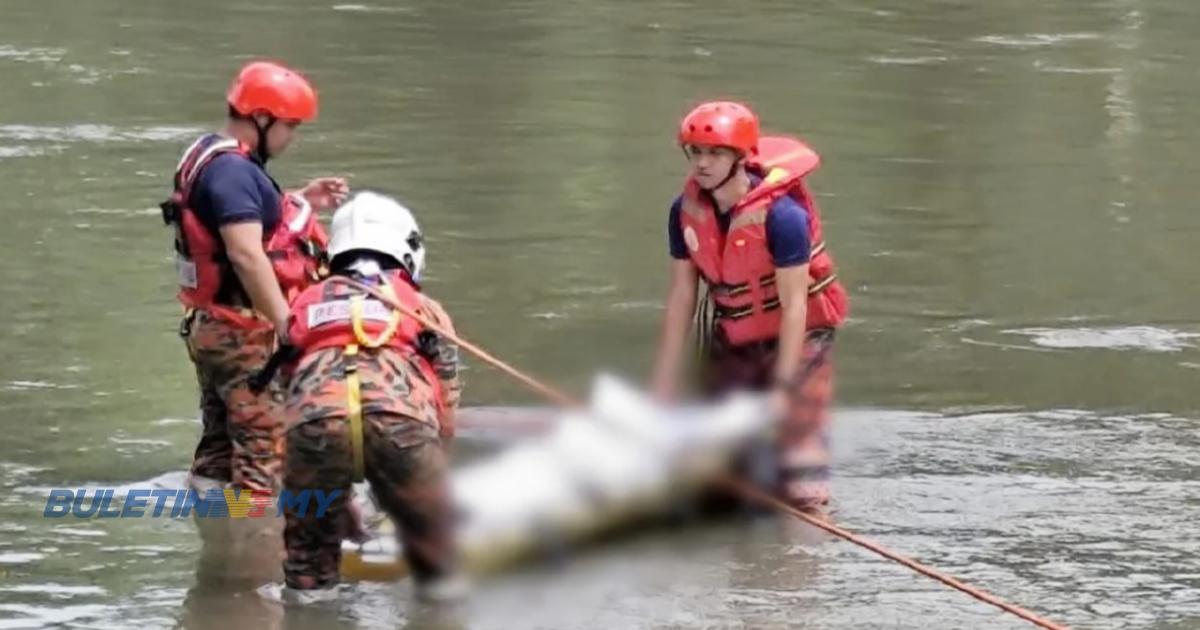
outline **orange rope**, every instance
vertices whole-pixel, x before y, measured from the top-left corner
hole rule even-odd
[[[486,363],[502,371],[556,403],[566,407],[578,407],[582,405],[569,396],[528,376],[459,336],[434,322],[420,313],[408,308],[376,288],[348,278],[339,278],[343,283],[367,293],[403,314],[412,318],[427,328],[438,333],[474,354]]]
[[[787,504],[783,501],[737,479],[726,477],[720,481],[747,497],[773,507],[787,514],[902,565],[984,602],[990,604],[1019,617],[1037,626],[1051,630],[1069,630],[1066,626],[1054,623],[1039,616],[1032,612],[962,582],[944,573],[889,550],[876,543],[861,537]]]
[[[741,480],[726,475],[719,481],[746,497],[775,508],[782,512],[933,579],[983,602],[997,607],[1035,625],[1048,630],[1069,630],[1068,627],[1047,620],[1030,611],[967,584],[949,575],[891,551],[878,544],[802,511],[773,496]],[[347,279],[346,283],[366,292],[407,316],[411,317],[423,325],[453,341],[485,362],[513,377],[547,397],[554,402],[564,406],[577,407],[581,405],[571,397],[526,375],[486,352],[371,286]]]

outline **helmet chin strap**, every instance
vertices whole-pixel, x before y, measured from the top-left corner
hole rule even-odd
[[[260,125],[257,119],[251,116],[250,119],[257,133],[257,144],[254,152],[254,156],[261,164],[265,165],[270,157],[267,146],[267,136],[270,129],[274,126],[278,119],[273,116],[268,116],[268,121],[265,125]]]
[[[739,168],[743,162],[744,158],[739,157],[739,159],[732,164],[726,176],[714,186],[710,188],[701,188],[711,194],[715,192],[731,181],[733,177],[737,174]]]

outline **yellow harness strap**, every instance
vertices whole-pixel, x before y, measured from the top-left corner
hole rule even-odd
[[[363,295],[355,295],[350,298],[350,311],[352,328],[357,343],[348,344],[343,351],[344,361],[353,466],[353,479],[355,483],[363,481],[365,475],[364,454],[364,436],[361,382],[358,374],[356,361],[360,346],[370,349],[378,348],[389,342],[396,332],[402,315],[393,309],[385,328],[374,340],[368,336],[363,325]],[[380,291],[390,298],[396,299],[394,291],[390,284],[384,283]]]
[[[385,328],[376,339],[372,339],[366,335],[363,325],[363,295],[356,295],[351,298],[351,321],[354,335],[359,345],[373,349],[377,348],[389,342],[396,332],[401,318],[400,312],[393,309]],[[396,300],[395,292],[390,284],[384,283],[379,291],[389,298]]]
[[[355,483],[363,481],[364,475],[363,419],[360,381],[355,360],[358,353],[358,344],[348,344],[344,350],[345,380],[348,399],[348,412],[353,463],[353,479]]]

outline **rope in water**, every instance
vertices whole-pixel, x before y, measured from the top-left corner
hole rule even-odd
[[[787,504],[783,501],[739,480],[727,478],[721,482],[747,497],[764,504],[774,507],[778,510],[904,566],[986,603],[990,604],[1040,627],[1050,630],[1068,630],[1067,627],[1047,620],[1030,611],[967,584],[951,576],[887,549],[877,543],[861,537]]]
[[[726,476],[720,482],[746,497],[769,506],[856,545],[909,568],[914,571],[1047,630],[1068,630],[1067,626],[1054,623],[1030,611],[963,582],[949,575],[891,551],[878,544],[802,511],[767,493],[741,480]],[[498,369],[545,396],[554,403],[569,407],[577,407],[582,405],[571,397],[525,374],[450,331],[400,303],[374,287],[351,280],[346,283],[356,287],[457,344],[494,368]]]

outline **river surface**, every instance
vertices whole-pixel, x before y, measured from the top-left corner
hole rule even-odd
[[[356,584],[338,610],[279,613],[250,594],[204,579],[193,524],[185,520],[47,520],[40,514],[49,487],[179,484],[197,436],[194,382],[176,327],[168,238],[157,213],[178,154],[194,136],[221,123],[223,90],[240,63],[257,54],[280,57],[310,73],[321,93],[321,117],[271,170],[286,184],[325,174],[347,174],[354,186],[396,194],[417,211],[430,245],[428,290],[444,302],[463,332],[501,357],[579,392],[600,368],[639,378],[649,366],[666,274],[666,214],[684,166],[673,141],[675,120],[697,99],[736,96],[756,106],[769,130],[802,135],[825,161],[813,178],[829,241],[854,304],[837,346],[836,519],[852,529],[1075,628],[1200,629],[1200,464],[1196,256],[1200,219],[1195,207],[1200,4],[1187,0],[892,0],[730,3],[548,0],[342,4],[309,0],[162,2],[8,0],[0,26],[0,184],[4,221],[0,244],[0,628],[468,627],[473,628],[1023,628],[1020,621],[842,542],[819,542],[778,522],[721,524],[627,538],[558,567],[531,566],[510,579],[484,582],[459,619],[427,618],[389,585]],[[528,405],[533,398],[475,361],[467,369],[468,405]]]

